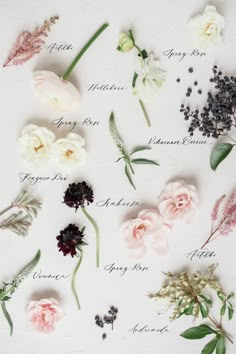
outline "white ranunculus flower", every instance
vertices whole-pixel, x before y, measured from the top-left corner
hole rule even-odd
[[[54,110],[58,112],[65,112],[73,110],[78,107],[80,96],[78,89],[68,81],[61,78],[53,72],[47,71],[37,71],[33,73],[33,91],[38,98],[45,104],[50,107]]]
[[[31,124],[25,127],[22,132],[21,136],[18,141],[18,145],[17,149],[19,153],[21,158],[26,161],[34,164],[41,163],[47,160],[51,157],[51,151],[52,145],[55,140],[55,136],[53,132],[44,127],[39,127],[35,125]]]
[[[164,71],[159,67],[159,61],[155,59],[153,54],[149,54],[149,56],[144,60],[140,58],[139,63],[140,61],[140,67],[137,71],[137,77],[135,82],[135,86],[133,88],[133,94],[137,96],[141,101],[146,101],[156,94],[165,81],[166,75]]]
[[[73,167],[80,166],[84,165],[87,159],[87,153],[85,149],[82,147],[85,145],[85,141],[80,135],[73,133],[69,133],[65,138],[59,139],[53,144],[53,153],[54,157],[59,163],[63,164],[68,167]]]
[[[218,13],[215,6],[207,6],[204,11],[201,15],[197,15],[190,19],[189,24],[196,38],[197,38],[198,44],[201,48],[207,48],[216,44],[222,41],[222,37],[221,33],[224,27],[225,22],[224,21],[224,17]]]

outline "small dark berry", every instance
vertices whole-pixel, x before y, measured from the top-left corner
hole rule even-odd
[[[189,73],[193,73],[193,68],[191,67],[188,69]]]
[[[194,85],[197,86],[198,84],[197,80],[196,82],[195,80]]]
[[[180,82],[180,78],[177,78],[176,82],[177,80],[178,84]]]
[[[199,89],[198,92],[198,94],[202,94],[202,90]]]
[[[102,339],[105,340],[107,336],[105,332],[104,334],[103,332]]]

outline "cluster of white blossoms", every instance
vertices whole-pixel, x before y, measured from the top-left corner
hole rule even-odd
[[[86,161],[87,157],[87,152],[83,147],[85,144],[85,140],[79,135],[75,133],[70,133],[64,138],[58,139],[56,140],[54,133],[48,129],[44,127],[39,127],[35,125],[31,124],[25,127],[22,132],[21,136],[18,141],[18,151],[22,160],[26,161],[29,164],[35,165],[39,165],[51,159],[52,159],[68,168],[80,166],[84,165]]]
[[[162,287],[160,291],[154,294],[150,294],[149,297],[156,300],[163,299],[168,299],[170,303],[174,308],[171,320],[174,320],[184,314],[193,316],[196,318],[201,313],[208,312],[208,308],[211,304],[211,300],[206,297],[203,292],[207,287],[217,292],[223,293],[220,282],[213,274],[216,267],[215,265],[211,265],[207,274],[202,274],[198,272],[194,273],[182,272],[178,274],[167,273],[168,278]]]

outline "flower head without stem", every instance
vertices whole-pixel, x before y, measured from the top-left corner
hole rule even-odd
[[[81,252],[81,246],[86,245],[86,244],[83,239],[84,235],[83,230],[84,229],[80,230],[79,227],[74,224],[69,224],[64,230],[60,231],[60,233],[56,238],[58,241],[57,245],[59,249],[59,251],[63,252],[64,257],[65,256],[69,254],[73,257],[79,252],[77,251]]]
[[[82,181],[84,182],[70,184],[65,193],[64,198],[64,203],[68,206],[77,210],[80,207],[84,207],[86,202],[88,205],[93,202],[94,198],[94,196],[92,188],[87,185],[85,181]]]

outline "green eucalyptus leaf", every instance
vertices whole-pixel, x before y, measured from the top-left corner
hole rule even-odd
[[[200,294],[199,297],[201,297],[204,301],[206,303],[209,305],[212,305],[212,300],[203,295]]]
[[[225,302],[221,308],[220,313],[221,316],[224,316],[226,311],[226,304]]]
[[[149,164],[159,166],[159,164],[154,161],[147,159],[141,158],[137,158],[139,159],[132,159],[131,162],[135,164]]]
[[[130,156],[135,153],[140,151],[147,150],[153,149],[149,146],[139,146],[134,149],[132,151],[129,156]]]
[[[132,178],[128,169],[127,164],[125,167],[125,173],[130,183],[133,187],[135,190],[136,188],[133,182]]]
[[[228,308],[228,319],[231,320],[233,318],[234,314],[234,309],[229,307]]]
[[[208,309],[207,305],[204,303],[200,303],[200,309],[202,317],[202,318],[206,318],[208,315],[209,310]]]
[[[13,323],[11,318],[7,310],[4,301],[3,303],[2,301],[1,306],[4,316],[6,319],[10,327],[10,334],[12,337],[13,329]]]
[[[234,146],[233,144],[227,143],[222,143],[215,146],[211,153],[210,160],[210,165],[212,169],[213,170],[215,171],[218,166],[228,155],[231,151]]]
[[[221,335],[221,336],[218,337],[216,348],[216,354],[224,354],[226,353],[225,338],[225,337]]]
[[[223,302],[225,301],[225,299],[224,294],[223,294],[219,291],[217,291],[217,295],[219,299]]]
[[[216,336],[215,338],[213,338],[210,342],[206,344],[201,352],[201,354],[211,354],[213,353],[215,349],[217,344],[217,340],[218,340]]]
[[[199,326],[190,328],[179,335],[187,339],[199,339],[203,338],[208,335],[215,333],[216,335],[216,331],[207,325],[201,325]]]

